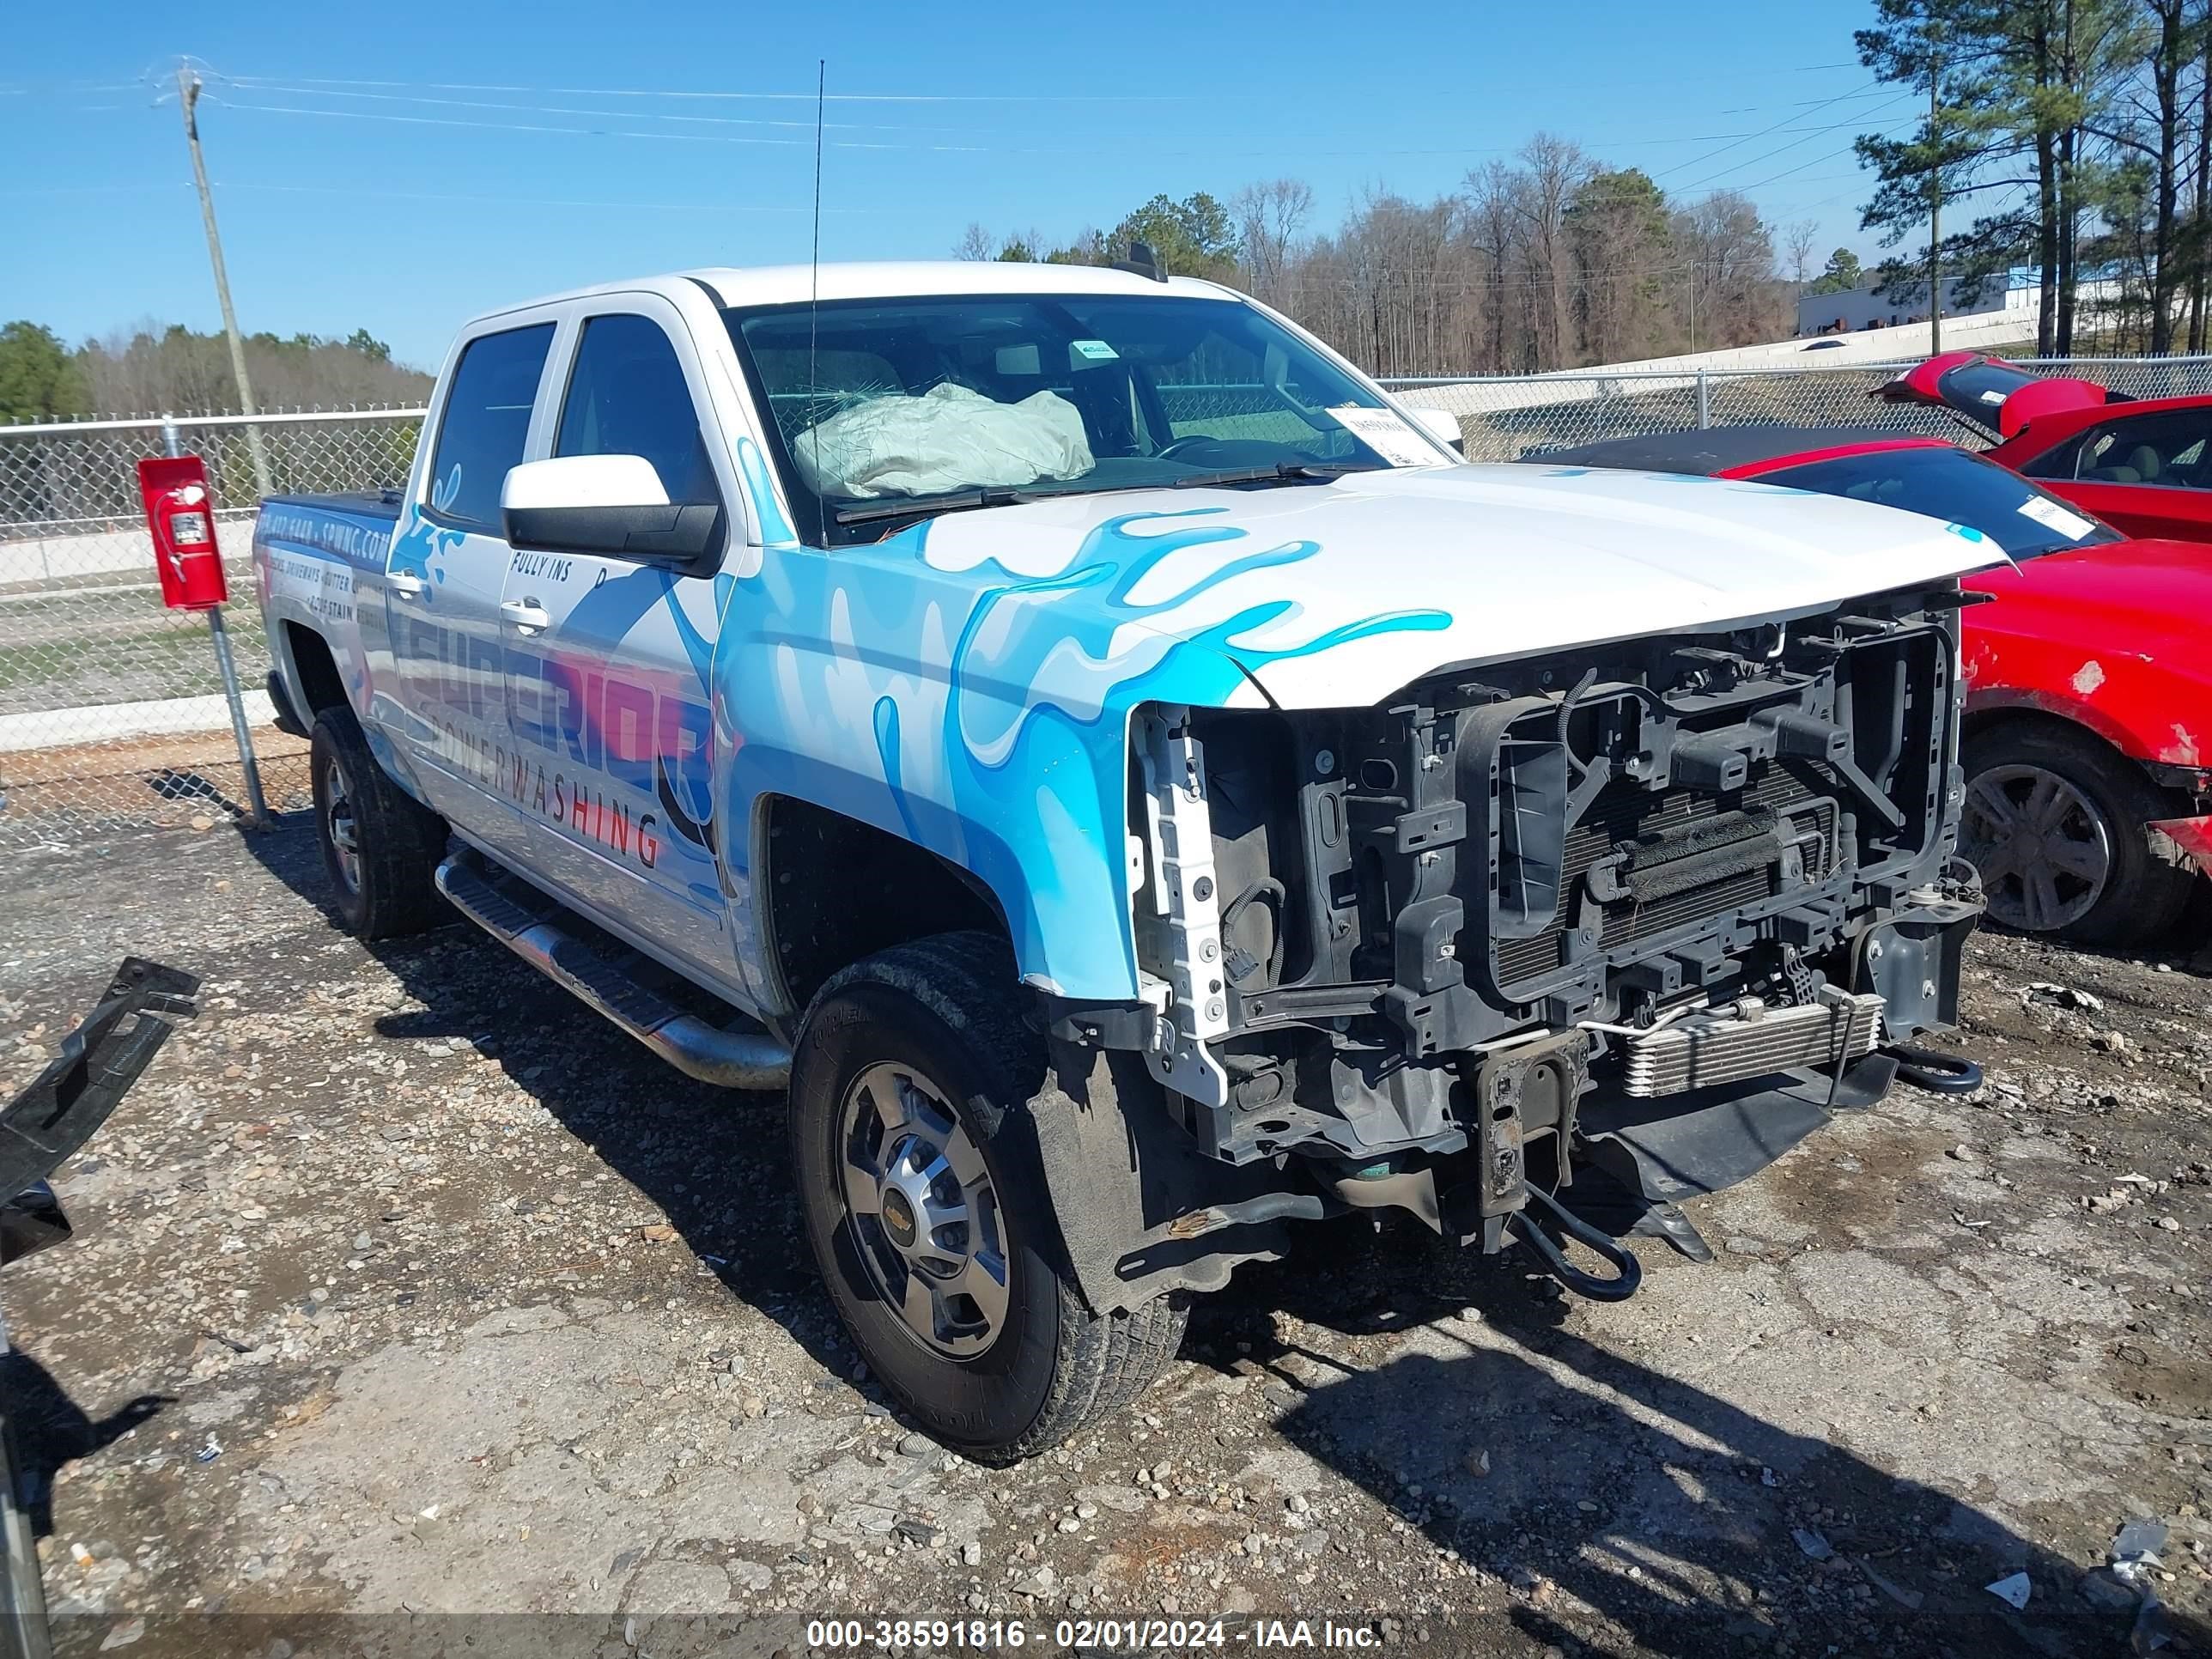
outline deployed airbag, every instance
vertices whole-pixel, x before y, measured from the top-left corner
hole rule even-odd
[[[1016,404],[1003,404],[965,386],[944,382],[919,396],[888,395],[844,410],[799,435],[793,447],[795,461],[809,486],[823,495],[848,497],[934,494],[972,485],[1024,485],[1042,479],[1066,480],[1087,473],[1095,464],[1080,416],[1074,405],[1052,391],[1042,391]]]

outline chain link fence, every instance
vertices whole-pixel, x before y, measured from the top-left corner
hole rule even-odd
[[[275,491],[375,490],[404,483],[423,411],[398,410],[0,426],[0,849],[62,842],[124,825],[215,820],[241,811],[244,787],[205,619],[161,607],[137,489],[137,460],[166,452],[167,434],[206,462],[217,507],[217,537],[232,589],[231,635],[270,807],[281,811],[305,805],[309,784],[302,742],[276,732],[263,684],[270,663],[250,571],[250,537],[257,488],[252,428]],[[1589,371],[1534,377],[1387,381],[1404,401],[1449,409],[1459,420],[1469,460],[1499,461],[1618,436],[1766,422],[1938,434],[1972,445],[1980,441],[1945,411],[1881,403],[1871,394],[1902,365],[1826,368]],[[2100,381],[2137,398],[2212,392],[2212,358],[2049,362],[2038,368]],[[1251,436],[1269,414],[1215,387],[1169,388],[1200,416]]]
[[[1910,363],[1838,368],[1576,372],[1536,377],[1389,380],[1382,383],[1405,403],[1444,408],[1459,419],[1468,460],[1500,461],[1612,439],[1700,428],[1772,422],[1942,435],[1978,448],[1990,441],[1943,410],[1882,403],[1873,394]],[[2132,360],[2044,360],[2026,364],[2043,373],[2094,380],[2138,398],[2212,393],[2212,357]]]
[[[269,806],[278,811],[304,805],[309,783],[303,743],[276,730],[264,684],[270,664],[249,556],[257,489],[252,428],[276,492],[368,490],[404,483],[422,411],[373,412],[0,426],[0,849],[66,842],[120,825],[215,821],[242,811],[246,791],[206,618],[162,606],[138,493],[137,461],[176,448],[204,460],[215,502],[216,533],[233,601],[226,615]]]

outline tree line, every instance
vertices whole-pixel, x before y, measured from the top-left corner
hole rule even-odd
[[[1224,202],[1203,191],[1176,201],[1158,194],[1106,230],[1086,229],[1066,243],[1051,244],[1036,232],[1000,234],[972,224],[954,251],[959,258],[1107,264],[1141,240],[1173,271],[1224,281],[1285,313],[1373,374],[1413,375],[1531,373],[1751,343],[1790,334],[1796,291],[1812,276],[1813,227],[1792,227],[1782,247],[1748,198],[1729,190],[1677,201],[1640,169],[1607,167],[1566,139],[1539,134],[1512,158],[1470,173],[1456,188],[1425,203],[1379,189],[1361,196],[1333,228],[1318,226],[1311,186],[1290,177],[1248,185]]]
[[[155,414],[234,414],[240,412],[227,343],[222,335],[150,323],[70,347],[44,325],[20,319],[0,327],[0,422]],[[392,361],[391,348],[363,329],[341,339],[300,333],[287,338],[264,331],[244,340],[249,377],[261,410],[419,405],[428,397],[433,377]]]
[[[2116,352],[2205,351],[2212,307],[2212,0],[1877,0],[1875,26],[1855,34],[1860,58],[1881,81],[1922,94],[1926,113],[1908,137],[1861,137],[1856,152],[1876,177],[1863,222],[1897,252],[1875,273],[1896,301],[1928,289],[1931,242],[1942,275],[1990,282],[2011,267],[2033,267],[2041,284],[2038,355],[2066,356],[2089,345]]]

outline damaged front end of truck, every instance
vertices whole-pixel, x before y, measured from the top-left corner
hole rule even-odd
[[[1517,1239],[1573,1289],[1607,1297],[1634,1290],[1636,1258],[1613,1240],[1632,1225],[1701,1257],[1705,1249],[1678,1203],[1745,1180],[1842,1111],[1878,1102],[1901,1073],[1929,1087],[1972,1086],[1973,1068],[1915,1046],[1955,1021],[1961,949],[1982,908],[1973,872],[1959,860],[1957,587],[1948,582],[1905,587],[1805,616],[1575,649],[1425,678],[1372,708],[1227,709],[1145,705],[1132,730],[1129,837],[1140,1006],[1050,1005],[1075,1105],[1116,1090],[1127,1133],[1104,1132],[1080,1109],[1038,1130],[1056,1186],[1116,1161],[1142,1166],[1130,1213],[1067,1243],[1093,1302],[1131,1302],[1167,1285],[1214,1285],[1237,1261],[1279,1253],[1285,1221],[1358,1210],[1405,1210],[1443,1236],[1492,1253]],[[1611,1264],[1597,1274],[1571,1265],[1560,1237],[1577,1238]],[[1164,1111],[1129,1109],[1148,1079]]]

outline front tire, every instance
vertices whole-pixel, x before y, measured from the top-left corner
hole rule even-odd
[[[376,761],[356,719],[348,708],[334,708],[319,714],[313,728],[310,753],[319,836],[339,915],[349,932],[366,942],[425,932],[439,921],[443,906],[432,875],[448,835],[443,820],[398,788]]]
[[[1967,740],[1963,757],[1967,780],[1960,851],[1981,872],[1990,920],[2019,931],[2051,935],[2074,943],[2123,946],[2138,944],[2179,924],[2189,902],[2194,875],[2146,825],[2177,812],[2138,766],[2088,732],[2055,723],[2014,720]]]
[[[794,1053],[790,1101],[793,1159],[806,1232],[836,1308],[867,1364],[929,1434],[978,1461],[1006,1464],[1042,1451],[1135,1397],[1176,1350],[1186,1317],[1181,1302],[1162,1297],[1129,1314],[1092,1315],[1060,1265],[1060,1242],[1028,1113],[1048,1074],[1045,1042],[1021,1020],[1013,962],[1004,943],[978,933],[942,935],[882,952],[834,975],[812,1003]]]

